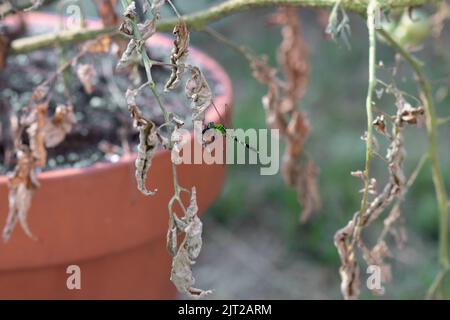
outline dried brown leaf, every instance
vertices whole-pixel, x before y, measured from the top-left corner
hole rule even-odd
[[[279,62],[283,68],[286,82],[286,93],[280,107],[280,112],[284,113],[289,112],[295,109],[299,101],[305,95],[309,80],[309,53],[303,37],[300,20],[298,15],[298,11],[290,7],[281,7],[273,17],[272,21],[277,23],[283,25],[282,32],[282,36],[283,40],[279,48],[278,53]]]
[[[191,193],[191,198],[189,207],[186,209],[186,213],[182,220],[186,227],[181,231],[185,233],[185,236],[172,262],[171,280],[179,291],[195,298],[201,298],[213,292],[210,290],[202,290],[193,287],[195,280],[192,273],[192,267],[201,250],[202,244],[202,224],[197,215],[198,213],[198,207],[195,187],[193,187]],[[170,237],[174,237],[174,233],[169,230]]]
[[[173,32],[176,37],[172,51],[171,56],[172,72],[170,77],[168,81],[165,86],[165,91],[173,90],[179,83],[184,73],[186,60],[187,60],[189,49],[189,32],[186,24],[184,20],[180,18],[178,22],[174,28]]]
[[[19,222],[22,228],[28,237],[35,239],[27,223],[27,216],[31,203],[34,192],[39,186],[36,175],[34,171],[34,160],[32,154],[28,149],[24,148],[24,150],[18,150],[17,154],[18,162],[13,173],[9,178],[9,193],[8,197],[9,203],[9,211],[6,224],[3,230],[3,238],[4,242],[8,241],[17,222]]]
[[[135,174],[139,191],[140,191],[147,196],[155,194],[157,190],[151,191],[147,190],[146,186],[147,176],[149,170],[152,162],[153,156],[155,155],[159,141],[157,137],[156,132],[155,124],[149,120],[146,125],[142,125],[138,127],[139,133],[139,137],[138,154],[137,158],[135,162],[136,170]]]
[[[205,113],[208,108],[212,102],[212,93],[210,88],[201,70],[197,67],[190,67],[191,71],[190,77],[186,84],[185,91],[186,95],[191,102],[192,113],[192,121],[204,121]]]
[[[30,125],[27,130],[28,137],[29,137],[31,153],[34,159],[36,167],[44,167],[46,164],[47,156],[47,152],[45,146],[45,133],[44,129],[47,121],[48,103],[44,103],[36,106],[32,114],[33,121]]]
[[[350,220],[345,227],[337,231],[334,237],[334,243],[338,251],[341,262],[341,266],[339,270],[341,278],[341,291],[345,299],[357,299],[360,292],[360,278],[359,280],[360,272],[355,255],[354,248],[348,240],[354,230],[355,225],[354,220]]]
[[[76,117],[73,111],[72,106],[58,105],[55,111],[55,113],[52,119],[48,119],[43,130],[45,138],[45,145],[48,149],[56,146],[62,142],[65,138],[67,134],[71,131],[73,126],[76,122]]]

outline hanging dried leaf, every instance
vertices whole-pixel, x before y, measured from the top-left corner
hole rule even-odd
[[[55,113],[52,119],[47,120],[45,127],[44,126],[45,145],[48,149],[56,146],[60,144],[65,138],[67,134],[71,131],[73,126],[76,122],[76,117],[71,106],[58,105],[55,111]]]
[[[35,161],[36,167],[44,167],[46,164],[47,156],[47,152],[45,146],[45,134],[44,129],[46,124],[48,108],[48,104],[44,103],[36,106],[32,114],[33,121],[30,125],[27,130],[28,137],[29,137],[31,153]]]
[[[136,26],[138,26],[139,33],[141,34],[142,40],[144,40],[144,41],[148,39],[156,33],[156,25],[155,20],[149,20],[144,23],[140,23]]]
[[[189,79],[186,83],[185,91],[186,95],[191,101],[191,107],[193,112],[192,117],[192,121],[204,121],[205,113],[208,108],[212,102],[212,93],[210,88],[203,74],[198,67],[190,67],[191,71],[191,74]]]
[[[82,84],[85,92],[90,95],[94,92],[95,88],[94,89],[93,81],[97,74],[95,68],[90,64],[79,64],[77,68],[77,74],[78,78]]]
[[[347,241],[353,232],[354,228],[354,220],[351,220],[345,227],[337,231],[334,237],[334,243],[338,251],[341,262],[341,266],[339,271],[341,278],[341,291],[345,299],[357,299],[360,291],[360,278],[359,280],[360,272],[355,256],[354,247]]]
[[[27,216],[31,203],[34,192],[39,186],[34,170],[34,160],[30,151],[25,148],[22,150],[18,150],[17,155],[18,162],[13,174],[9,178],[9,194],[8,198],[9,202],[9,211],[6,224],[3,230],[3,241],[7,243],[17,222],[19,222],[23,230],[29,238],[35,239],[27,223]]]
[[[173,32],[176,37],[172,51],[171,56],[172,72],[170,78],[165,86],[165,91],[173,90],[179,83],[184,73],[186,60],[187,60],[189,49],[189,32],[186,24],[184,20],[180,18],[178,22],[173,31]]]
[[[131,39],[127,46],[126,50],[125,50],[120,59],[117,65],[118,70],[119,69],[124,68],[131,64],[132,63],[140,60],[139,50],[143,43],[142,41],[138,41],[134,39]]]
[[[426,122],[425,111],[426,110],[422,107],[413,108],[409,103],[404,103],[400,111],[401,122],[404,123],[416,125],[420,127],[424,127]]]
[[[153,156],[156,152],[159,141],[156,134],[155,129],[155,124],[149,120],[148,123],[145,125],[138,127],[139,132],[139,136],[138,155],[135,163],[136,169],[135,175],[137,180],[138,188],[143,194],[147,196],[155,194],[157,190],[151,191],[147,190],[146,185],[147,178],[147,174],[150,168],[152,161]]]
[[[273,16],[272,21],[277,23],[283,25],[282,32],[282,36],[283,40],[278,51],[278,58],[283,69],[286,81],[286,92],[280,108],[280,112],[284,113],[292,111],[296,108],[299,100],[303,98],[306,92],[309,80],[309,53],[302,32],[301,25],[297,10],[294,10],[290,7],[282,7],[278,9],[277,14]]]
[[[186,215],[182,220],[186,225],[185,229],[181,231],[185,232],[185,237],[172,261],[171,281],[172,281],[179,291],[195,298],[201,298],[213,292],[210,290],[202,290],[193,287],[195,280],[192,273],[192,267],[201,250],[202,244],[202,224],[197,215],[198,214],[198,210],[195,187],[192,187],[190,204],[186,211]]]

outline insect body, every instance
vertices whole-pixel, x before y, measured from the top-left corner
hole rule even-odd
[[[203,130],[202,133],[203,136],[208,130],[214,130],[221,134],[223,136],[228,136],[226,130],[225,126],[222,124],[217,124],[213,122],[209,122]],[[231,136],[234,140],[244,146],[248,149],[253,151],[257,153],[259,153],[260,152],[256,149],[250,146],[248,143],[241,141],[234,136]],[[215,140],[213,138],[211,142]]]

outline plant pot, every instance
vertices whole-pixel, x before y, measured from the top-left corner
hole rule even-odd
[[[123,158],[117,163],[98,163],[88,168],[55,170],[39,174],[41,187],[35,194],[29,216],[29,227],[39,239],[35,241],[29,239],[18,226],[7,244],[0,244],[0,299],[170,299],[176,297],[176,290],[170,281],[171,260],[166,250],[165,240],[168,224],[167,204],[173,193],[170,152],[165,150],[159,150],[153,160],[148,179],[148,188],[159,189],[155,196],[145,197],[137,191],[134,175],[134,157]],[[179,184],[186,188],[197,187],[199,211],[204,212],[219,195],[225,176],[225,165],[178,165]],[[222,94],[215,97],[215,104],[226,119],[230,119],[230,108],[224,108],[232,103],[232,86],[227,74],[217,62],[203,53],[193,48],[190,53],[196,63],[209,72],[221,88]],[[24,16],[28,25],[43,25],[58,28],[61,17],[45,14],[31,13]],[[3,176],[0,180],[0,222],[4,224],[8,211],[8,201],[7,178]],[[69,265],[78,265],[81,270],[81,290],[69,290],[66,283],[69,276],[66,272]],[[162,35],[156,35],[149,40],[152,45],[172,47],[173,39]],[[220,121],[213,108],[206,115],[207,121]],[[88,26],[95,27],[100,23],[90,21]],[[7,20],[10,24],[14,21],[13,17]],[[194,138],[191,132],[190,140]]]

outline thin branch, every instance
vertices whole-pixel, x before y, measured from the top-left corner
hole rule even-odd
[[[367,12],[367,25],[369,33],[369,72],[368,89],[366,101],[367,124],[366,155],[364,175],[364,191],[359,212],[358,227],[356,230],[357,235],[360,230],[360,226],[364,212],[366,211],[369,196],[370,178],[370,167],[373,154],[373,112],[372,108],[374,91],[377,83],[376,78],[376,42],[375,19],[375,12],[378,7],[377,0],[371,0]]]
[[[329,8],[335,6],[335,0],[229,0],[209,8],[195,13],[182,16],[190,30],[202,30],[208,25],[235,13],[249,10],[255,8],[286,5],[320,8]],[[12,54],[17,53],[23,53],[46,48],[51,47],[58,37],[61,45],[80,42],[94,38],[99,35],[110,33],[113,28],[101,28],[99,29],[85,29],[65,31],[41,36],[37,36],[16,40],[12,42]],[[391,0],[389,1],[380,1],[385,7],[396,8],[416,6],[439,1],[441,0]],[[342,0],[341,7],[346,10],[358,13],[364,13],[367,9],[369,0]],[[172,31],[178,20],[178,18],[161,21],[158,25],[158,31],[163,32]]]

